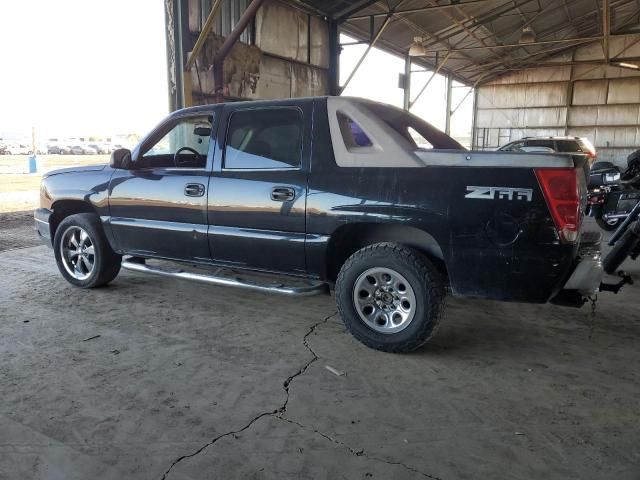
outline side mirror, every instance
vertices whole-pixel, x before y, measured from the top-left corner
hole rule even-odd
[[[120,148],[113,151],[110,158],[110,167],[117,169],[129,169],[131,165],[131,151],[124,148]]]

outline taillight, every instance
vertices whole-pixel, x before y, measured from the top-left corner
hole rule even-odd
[[[580,209],[580,198],[576,170],[569,168],[540,168],[534,170],[561,240],[566,243],[575,243],[578,238],[581,220]]]

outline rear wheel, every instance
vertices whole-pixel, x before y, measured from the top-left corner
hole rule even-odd
[[[73,285],[83,288],[92,288],[107,284],[115,278],[119,272],[121,264],[121,257],[112,250],[105,236],[99,219],[95,214],[82,213],[69,216],[62,221],[56,231],[54,239],[54,253],[59,270],[65,279]]]
[[[336,299],[343,321],[348,329],[359,341],[372,348],[388,352],[409,352],[418,348],[431,338],[442,317],[444,308],[445,286],[440,275],[430,261],[411,249],[396,244],[382,243],[366,247],[353,254],[341,268],[336,284]]]

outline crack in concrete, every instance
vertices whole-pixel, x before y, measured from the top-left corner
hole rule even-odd
[[[442,480],[441,478],[428,474],[402,462],[387,460],[368,453],[363,449],[357,450],[345,443],[315,428],[306,426],[303,424],[284,416],[286,412],[290,396],[290,388],[293,380],[305,373],[310,366],[320,358],[308,343],[309,337],[315,332],[317,328],[326,323],[339,312],[335,312],[312,325],[307,333],[303,336],[303,346],[311,353],[313,357],[294,373],[287,378],[282,384],[286,394],[285,400],[281,406],[274,410],[260,413],[239,429],[227,432],[217,436],[194,452],[190,454],[182,456],[176,459],[162,476],[162,480],[166,480],[174,467],[183,460],[197,456],[220,440],[229,436],[238,434],[248,429],[256,422],[263,417],[270,416],[285,422],[295,425],[304,430],[312,432],[335,444],[346,450],[352,455],[357,456],[361,456],[370,460],[392,465],[399,466],[407,470],[432,480]]]
[[[198,455],[221,439],[231,435],[235,435],[244,431],[251,427],[256,421],[265,416],[275,416],[278,410],[266,412],[261,413],[255,417],[244,426],[239,429],[227,432],[216,437],[194,452],[190,454],[184,455],[175,460],[163,475],[161,480],[166,480],[171,471],[177,464],[186,459],[194,457]]]
[[[218,441],[229,436],[238,434],[250,428],[258,420],[266,416],[272,416],[276,418],[285,413],[289,400],[289,389],[292,381],[297,377],[303,374],[319,357],[308,344],[308,338],[320,325],[324,324],[338,313],[337,311],[312,325],[307,333],[303,336],[303,345],[314,357],[307,362],[296,372],[288,377],[283,384],[286,395],[284,403],[277,409],[271,411],[263,412],[252,418],[249,422],[239,429],[227,432],[217,436],[194,452],[193,453],[181,456],[174,461],[162,476],[162,480],[166,480],[174,467],[183,460],[197,456]]]
[[[442,480],[441,478],[421,471],[416,468],[399,461],[392,461],[384,459],[368,453],[363,449],[359,449],[357,450],[345,443],[315,428],[307,426],[294,420],[276,414],[275,417],[281,420],[295,425],[304,430],[312,432],[341,447],[347,450],[351,454],[355,456],[361,456],[367,459],[391,465],[400,466],[412,472],[433,480]]]
[[[295,378],[303,374],[312,364],[318,360],[318,356],[308,343],[309,336],[314,333],[317,328],[322,325],[327,323],[329,319],[330,319],[339,313],[336,311],[322,320],[312,325],[307,333],[303,336],[303,344],[305,347],[313,356],[308,362],[295,373],[288,377],[283,384],[283,387],[286,393],[286,399],[282,406],[277,412],[281,414],[285,413],[287,408],[290,396],[290,392],[289,391],[291,383]]]

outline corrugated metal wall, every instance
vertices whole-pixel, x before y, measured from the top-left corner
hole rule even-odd
[[[589,138],[596,147],[601,160],[612,160],[624,166],[627,154],[640,147],[640,73],[629,69],[593,64],[575,64],[575,62],[603,60],[602,43],[595,43],[578,49],[571,53],[555,57],[551,61],[574,63],[570,65],[547,67],[517,71],[478,88],[474,137],[474,147],[480,149],[492,149],[526,136],[583,136]],[[633,37],[617,38],[613,37],[610,44],[611,57],[640,57],[640,43]]]
[[[328,94],[329,36],[327,23],[316,17],[310,16],[299,10],[276,0],[268,0],[257,12],[253,27],[247,28],[225,62],[225,95],[238,98],[265,99],[323,95]],[[197,72],[195,67],[192,72],[193,98],[194,104],[205,103],[213,93],[213,73],[206,61],[212,58],[221,38],[227,35],[246,8],[249,0],[225,0],[219,13],[213,30],[215,35],[210,37]],[[212,0],[189,0],[189,29],[193,35],[197,35],[206,20]]]

